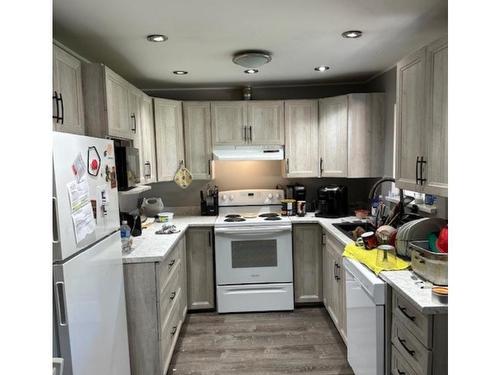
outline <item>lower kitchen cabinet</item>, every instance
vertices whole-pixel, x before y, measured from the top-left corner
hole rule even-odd
[[[133,375],[158,375],[166,373],[187,311],[186,282],[185,239],[182,237],[163,262],[135,263],[124,264],[124,277],[131,373]]]
[[[326,234],[323,246],[323,301],[326,309],[344,341],[347,342],[346,319],[345,273],[342,259],[342,254],[345,246],[332,235]]]
[[[187,287],[188,310],[212,309],[215,307],[214,290],[214,258],[213,235],[211,227],[200,227],[198,228],[191,228],[187,231],[186,238],[187,275],[188,275]]]
[[[322,302],[323,298],[322,261],[322,230],[319,224],[293,224],[293,251],[294,273],[294,287],[295,303],[303,303]]]
[[[392,323],[390,340],[392,345],[390,365],[392,374],[427,375],[439,375],[448,373],[448,345],[447,341],[448,333],[448,323],[447,314],[440,314],[430,315],[421,313],[403,297],[393,290],[392,301]]]

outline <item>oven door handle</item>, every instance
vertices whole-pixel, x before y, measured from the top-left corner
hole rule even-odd
[[[236,229],[238,228],[215,228],[215,233],[218,234],[242,235],[249,235],[254,236],[280,233],[285,232],[291,232],[292,229],[291,226],[279,226],[281,227],[265,228],[259,228],[253,227],[242,229],[243,228]]]

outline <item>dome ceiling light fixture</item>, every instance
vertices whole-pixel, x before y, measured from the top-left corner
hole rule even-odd
[[[151,34],[147,36],[146,39],[151,42],[163,42],[167,40],[168,38],[167,36],[160,34]]]
[[[173,74],[178,75],[186,75],[189,73],[186,71],[180,70],[177,70],[173,71]]]
[[[253,69],[257,68],[265,64],[269,63],[272,59],[270,53],[265,51],[250,50],[248,51],[244,51],[236,53],[233,57],[232,61],[236,64],[246,68]]]
[[[255,69],[248,69],[243,71],[245,72],[243,73],[250,74],[255,74],[259,72],[259,70]]]
[[[344,38],[352,39],[361,37],[363,33],[361,32],[363,31],[355,30],[348,30],[350,31],[346,31],[341,34]]]
[[[324,72],[330,69],[330,67],[325,65],[320,66],[316,67],[315,66],[314,70],[320,72]]]

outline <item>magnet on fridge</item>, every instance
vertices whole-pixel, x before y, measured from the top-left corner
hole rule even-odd
[[[98,175],[100,168],[101,163],[101,159],[96,147],[91,145],[88,149],[87,158],[87,172],[94,177]]]

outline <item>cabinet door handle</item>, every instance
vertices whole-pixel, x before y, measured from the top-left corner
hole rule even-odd
[[[398,336],[397,335],[398,340],[406,351],[413,357],[416,351],[412,350],[406,346],[406,340],[402,339]]]
[[[212,239],[211,232],[208,232],[208,242],[210,249],[212,246]]]
[[[175,264],[176,260],[177,259],[173,259],[169,262],[169,266],[171,267]]]
[[[134,113],[131,114],[131,119],[133,120],[132,123],[131,131],[134,133],[136,133],[136,117]]]
[[[59,93],[59,97],[58,101],[59,100],[61,104],[61,114],[60,121],[61,119],[61,124],[64,124],[64,104],[62,94],[63,93]]]
[[[401,371],[397,368],[398,375],[406,375],[406,372]]]
[[[419,182],[418,168],[419,164],[419,156],[417,156],[416,160],[415,169],[416,183],[418,186]]]
[[[211,168],[211,161],[213,160],[209,159],[208,160],[208,175],[210,176],[212,175]]]
[[[177,330],[177,326],[174,326],[171,331],[170,334],[173,335],[175,334]]]
[[[323,159],[321,156],[320,161],[320,176],[322,176],[323,172]]]
[[[398,305],[398,309],[403,313],[403,315],[412,321],[415,321],[416,317],[414,316],[409,315],[406,311],[407,309]]]
[[[170,300],[173,300],[174,299],[176,295],[176,291],[173,291],[170,296],[170,298],[169,296]]]
[[[144,165],[144,177],[147,179],[151,178],[151,165],[149,161],[146,161]]]
[[[244,140],[246,143],[248,138],[247,135],[247,126],[245,126],[243,127],[244,131]]]
[[[56,282],[56,296],[57,308],[58,322],[60,326],[66,326],[67,324],[66,306],[64,292],[64,282],[60,281],[61,282]]]
[[[288,175],[289,171],[289,160],[287,157],[286,162],[286,172]]]
[[[55,119],[56,119],[56,123],[58,123],[60,119],[59,106],[59,102],[58,95],[56,91],[54,91],[54,94],[52,98],[55,102],[56,108],[56,113],[55,117],[53,114],[52,118]]]
[[[252,126],[249,126],[249,141],[252,142],[253,142]]]
[[[420,163],[420,176],[419,180],[421,185],[422,185],[428,180],[424,178],[423,177],[423,164],[425,164],[428,162],[426,161],[425,161],[423,156],[421,156]]]

